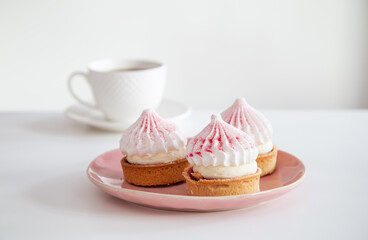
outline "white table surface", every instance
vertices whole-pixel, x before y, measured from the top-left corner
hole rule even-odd
[[[120,134],[102,132],[70,121],[64,118],[62,113],[0,113],[0,151],[1,155],[0,180],[0,239],[187,239],[229,239],[234,235],[233,239],[326,239],[368,239],[367,215],[368,211],[368,110],[314,111],[263,111],[274,127],[274,140],[280,149],[290,152],[301,159],[306,165],[307,175],[303,183],[293,191],[265,205],[254,208],[232,211],[208,213],[195,213],[164,211],[137,206],[107,195],[90,183],[86,176],[85,171],[90,161],[100,154],[108,150],[117,148]],[[212,112],[219,111],[194,111],[190,117],[180,123],[184,131],[189,135],[193,135],[208,123]]]

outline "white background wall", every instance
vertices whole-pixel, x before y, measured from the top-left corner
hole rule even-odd
[[[66,78],[72,70],[83,69],[89,61],[103,57],[124,58],[145,58],[163,60],[168,66],[168,80],[165,97],[181,100],[195,107],[226,107],[238,96],[245,96],[252,105],[264,108],[327,108],[368,107],[367,49],[368,37],[368,1],[358,0],[302,0],[216,1],[212,0],[174,1],[170,0],[98,1],[50,1],[0,0],[0,110],[34,110],[63,109],[74,102],[66,90]]]

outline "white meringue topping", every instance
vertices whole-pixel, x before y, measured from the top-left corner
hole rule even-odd
[[[196,172],[200,173],[204,178],[213,178],[217,179],[232,178],[239,177],[255,173],[257,170],[257,163],[256,161],[252,161],[249,163],[244,164],[237,166],[209,166],[205,167],[201,165],[198,166],[196,165],[193,166],[193,171]]]
[[[224,111],[221,115],[224,121],[239,129],[240,129],[252,137],[257,145],[261,146],[265,145],[267,149],[262,148],[262,153],[271,151],[273,147],[273,144],[269,150],[270,146],[271,145],[267,143],[272,140],[272,126],[262,113],[261,113],[248,104],[244,98],[238,98],[234,103],[234,104]]]
[[[273,147],[273,143],[272,140],[270,140],[266,141],[266,142],[262,144],[258,144],[257,147],[259,154],[264,154],[268,153],[272,151],[274,146]]]
[[[139,119],[126,130],[124,132],[120,141],[120,146],[121,152],[129,157],[135,155],[152,157],[158,153],[167,153],[171,150],[178,150],[186,147],[186,139],[177,128],[175,124],[162,118],[152,109],[148,109],[143,111]]]
[[[176,149],[170,150],[167,152],[160,152],[154,155],[145,155],[141,156],[137,155],[131,155],[127,157],[127,161],[130,163],[135,164],[146,165],[159,164],[171,162],[178,160],[185,159],[186,157],[186,150],[184,147],[177,150]]]
[[[220,115],[212,115],[210,124],[206,126],[203,130],[192,139],[189,142],[187,146],[187,159],[192,165],[215,166],[238,166],[255,161],[258,155],[258,151],[254,142],[247,134],[223,121]]]

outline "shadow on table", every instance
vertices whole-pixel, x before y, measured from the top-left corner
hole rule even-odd
[[[49,207],[54,210],[69,211],[72,213],[80,213],[102,215],[107,215],[111,216],[115,215],[119,216],[133,213],[136,215],[155,215],[162,216],[179,215],[183,217],[197,216],[211,214],[216,214],[214,213],[201,213],[179,212],[154,209],[133,204],[111,196],[98,189],[90,183],[86,176],[80,172],[76,172],[71,174],[48,179],[43,182],[33,186],[25,193],[27,198],[34,202],[43,206],[44,207]],[[248,214],[252,214],[252,212],[257,212],[259,208],[254,208],[223,212],[216,212],[224,218],[233,217],[239,214],[243,215],[244,211]]]
[[[30,190],[26,192],[26,197],[35,202],[45,207],[47,206],[53,209],[58,209],[64,211],[70,211],[74,213],[78,212],[87,214],[110,215],[118,215],[127,214],[127,212],[132,212],[140,214],[145,214],[150,213],[163,215],[175,213],[174,212],[158,210],[136,205],[111,196],[105,193],[92,185],[87,178],[87,177],[79,172],[63,176],[53,178],[33,186]],[[185,214],[183,211],[178,214]]]
[[[102,135],[111,134],[109,135],[118,134],[122,134],[120,133],[104,131],[85,125],[75,123],[69,120],[62,116],[56,116],[54,117],[45,117],[45,119],[39,120],[35,120],[24,126],[26,130],[47,135],[68,136],[83,136]]]
[[[76,213],[78,212],[91,214],[114,215],[126,214],[126,211],[144,212],[149,210],[146,208],[137,206],[133,204],[118,199],[106,194],[95,187],[89,182],[86,176],[79,172],[74,172],[76,173],[56,177],[35,185],[26,192],[26,197],[44,207],[49,207],[56,210],[68,211]]]

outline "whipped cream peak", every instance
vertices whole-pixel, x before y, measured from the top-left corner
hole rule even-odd
[[[236,99],[234,104],[241,105],[248,104],[245,99],[246,98],[238,98]]]
[[[186,139],[178,129],[175,124],[162,118],[152,109],[145,109],[136,122],[132,124],[129,128],[124,131],[120,143],[120,148],[122,153],[128,155],[128,157],[133,155],[144,156],[142,155],[152,156],[158,153],[167,152],[171,150],[177,150],[181,148],[185,148],[186,143]]]
[[[232,106],[231,106],[223,112],[222,111],[221,115],[224,121],[239,129],[243,131],[252,137],[257,145],[264,144],[272,139],[273,130],[271,125],[264,115],[255,109],[246,102],[245,98],[239,98],[235,100]]]
[[[192,165],[215,166],[236,166],[248,163],[252,161],[255,161],[258,155],[258,150],[253,140],[245,133],[222,120],[221,115],[212,115],[210,124],[205,127],[202,131],[189,141],[187,148],[187,159]]]

